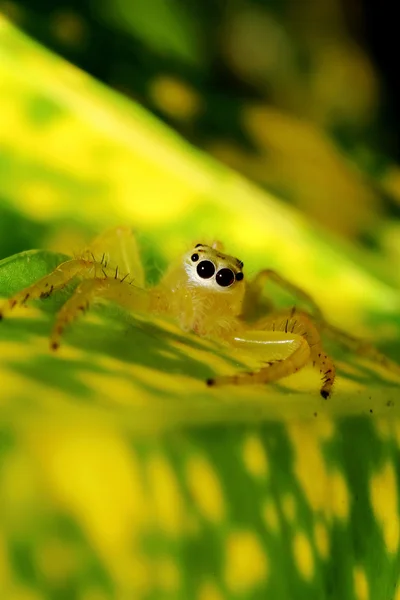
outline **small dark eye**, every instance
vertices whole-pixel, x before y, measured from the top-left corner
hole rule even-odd
[[[233,271],[227,268],[222,268],[224,269],[219,270],[216,276],[216,280],[219,285],[223,287],[227,287],[229,286],[234,282],[235,278]]]
[[[197,268],[197,272],[200,277],[204,279],[208,279],[212,277],[213,276],[215,272],[215,268],[214,264],[210,261],[206,260],[202,260],[198,265]]]
[[[245,275],[241,272],[238,272],[236,275],[236,280],[239,281],[243,280],[244,276]]]
[[[191,256],[191,260],[194,262],[197,262],[199,259],[199,255],[196,253],[195,253]]]

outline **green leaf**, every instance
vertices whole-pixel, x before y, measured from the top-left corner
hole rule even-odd
[[[168,55],[174,58],[178,58],[190,64],[197,65],[202,62],[203,53],[199,43],[199,29],[196,25],[195,18],[191,11],[177,0],[153,0],[149,3],[145,0],[137,0],[133,3],[126,0],[117,0],[112,4],[104,3],[101,11],[108,22],[114,23],[118,32],[120,28],[133,34],[162,55]]]
[[[204,380],[215,372],[236,372],[245,359],[216,344],[180,330],[173,322],[127,314],[112,306],[99,308],[70,328],[57,355],[49,352],[48,339],[55,313],[72,290],[66,289],[53,297],[0,322],[0,499],[0,588],[6,600],[31,594],[38,598],[236,599],[243,598],[386,600],[396,596],[399,558],[399,379],[332,345],[340,374],[333,399],[324,402],[318,394],[319,378],[310,368],[268,387],[207,389]],[[361,254],[327,241],[323,233],[313,229],[302,216],[189,146],[137,106],[117,96],[0,22],[1,135],[4,149],[0,161],[5,209],[16,224],[40,221],[45,229],[38,231],[38,247],[46,245],[57,251],[27,251],[0,262],[0,295],[7,297],[42,276],[75,251],[84,236],[121,222],[136,228],[151,284],[167,264],[193,241],[223,237],[229,251],[243,259],[249,275],[266,266],[272,266],[313,294],[333,323],[352,333],[369,333],[395,357],[399,350],[399,295],[389,276],[375,273]],[[12,230],[3,233],[12,248]]]

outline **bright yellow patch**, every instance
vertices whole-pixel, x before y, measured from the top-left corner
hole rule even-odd
[[[400,600],[400,583],[399,581],[397,587],[393,600]]]
[[[330,475],[329,480],[331,513],[336,517],[343,520],[348,518],[350,509],[350,499],[348,486],[342,474],[337,471]]]
[[[151,82],[149,90],[151,98],[161,111],[170,116],[176,119],[183,120],[189,120],[197,115],[202,105],[202,100],[198,93],[185,82],[179,80],[173,77],[165,75],[160,75]]]
[[[316,434],[320,440],[324,441],[328,441],[334,437],[336,431],[335,425],[332,419],[327,418],[321,415],[320,414],[318,419],[315,423],[315,428]]]
[[[155,572],[157,577],[157,581],[160,588],[166,592],[171,593],[177,593],[180,587],[181,583],[181,578],[179,569],[177,565],[173,560],[169,558],[165,558],[156,562],[155,568]]]
[[[281,500],[281,504],[282,510],[286,518],[289,523],[293,523],[295,519],[296,515],[296,504],[294,496],[290,494],[286,494]]]
[[[198,593],[197,600],[224,600],[224,597],[220,591],[215,583],[211,581],[207,581],[201,585]]]
[[[315,523],[314,530],[314,537],[316,546],[319,554],[323,559],[327,559],[329,555],[330,549],[330,544],[328,532],[326,526],[323,522],[319,520]]]
[[[343,519],[348,517],[350,506],[348,486],[341,473],[337,472],[329,473],[323,458],[320,441],[321,430],[317,424],[300,422],[287,424],[288,434],[292,442],[295,453],[295,472],[312,509]],[[322,429],[324,438],[332,433],[331,427],[325,424]]]
[[[107,374],[87,372],[83,372],[79,377],[80,381],[87,386],[93,393],[98,403],[104,403],[108,405],[114,404],[125,406],[149,406],[153,399],[152,395],[134,382],[122,376],[111,374]]]
[[[390,439],[392,435],[393,429],[392,425],[394,424],[388,419],[386,418],[380,418],[375,420],[375,427],[378,434],[381,439],[386,440]]]
[[[304,579],[310,581],[314,574],[314,554],[309,540],[303,532],[297,532],[293,540],[293,547],[292,545],[294,560],[298,570]]]
[[[328,474],[321,450],[320,444],[315,434],[315,425],[302,422],[292,422],[287,425],[288,434],[293,446],[295,467],[295,472],[311,508],[315,510],[326,510],[329,499],[329,491],[327,487]]]
[[[153,510],[159,525],[167,534],[177,536],[183,531],[185,518],[184,513],[184,508],[182,496],[176,477],[170,465],[160,453],[150,458],[146,461],[146,468],[151,496],[153,504]]]
[[[269,499],[264,505],[262,509],[262,516],[264,521],[267,528],[277,534],[280,530],[280,522],[278,513],[276,507],[275,502]]]
[[[255,477],[265,477],[268,473],[268,462],[266,453],[262,443],[259,437],[255,435],[249,435],[245,440],[243,447],[243,459],[245,466],[249,473]]]
[[[268,575],[269,565],[263,548],[256,534],[250,531],[233,532],[227,537],[226,546],[225,581],[229,589],[234,593],[244,593],[249,592],[258,585],[265,584]]]
[[[369,600],[369,587],[367,578],[364,570],[360,567],[355,567],[353,571],[353,575],[355,594],[357,600]]]
[[[376,518],[381,527],[385,544],[388,552],[393,553],[398,552],[400,529],[398,507],[398,493],[397,491],[398,483],[393,463],[388,461],[381,470],[380,472],[372,476],[370,482],[370,495],[372,507]]]
[[[24,207],[25,212],[28,216],[36,218],[39,213],[46,221],[48,217],[52,218],[56,216],[56,208],[58,205],[60,213],[62,213],[62,207],[58,201],[59,194],[56,188],[49,183],[30,181],[27,185],[19,187],[19,193],[24,196],[25,200]]]
[[[198,508],[202,515],[211,521],[218,522],[224,518],[225,512],[225,503],[219,479],[209,462],[200,456],[193,456],[188,461],[186,468],[186,478],[189,489]]]
[[[79,427],[76,423],[54,427],[54,422],[45,423],[35,426],[31,424],[25,434],[31,456],[37,461],[50,495],[65,510],[75,518],[86,534],[92,545],[117,583],[129,583],[132,587],[132,593],[147,590],[151,582],[144,557],[136,546],[139,532],[149,523],[148,499],[145,494],[138,461],[130,446],[109,427],[101,427],[97,422],[94,428],[87,421]]]

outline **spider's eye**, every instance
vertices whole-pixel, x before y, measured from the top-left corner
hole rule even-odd
[[[231,285],[234,281],[235,280],[235,276],[232,270],[227,268],[221,268],[223,269],[219,270],[216,276],[216,280],[219,285],[223,287],[227,287]]]
[[[244,276],[245,275],[241,272],[238,272],[236,275],[236,280],[239,281],[243,280]]]
[[[192,262],[197,262],[199,259],[199,255],[196,253],[194,253],[191,257]]]
[[[215,271],[215,267],[213,263],[211,261],[207,260],[203,260],[198,264],[197,268],[197,272],[200,277],[204,279],[208,279],[212,277],[214,275]]]

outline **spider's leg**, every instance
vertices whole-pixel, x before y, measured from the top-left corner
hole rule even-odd
[[[106,277],[102,278],[87,279],[80,283],[73,294],[63,306],[57,316],[50,340],[50,346],[54,351],[59,347],[62,334],[66,326],[78,318],[78,316],[85,312],[93,302],[104,299],[113,301],[124,307],[134,311],[140,311],[147,312],[151,307],[151,293],[130,284],[125,280],[116,279],[116,278]]]
[[[83,254],[86,256],[94,256],[96,261],[99,261],[105,269],[118,270],[118,275],[120,278],[129,275],[129,279],[133,279],[136,286],[143,288],[145,284],[145,277],[136,240],[131,229],[127,227],[119,226],[111,229],[103,233],[94,240],[90,244]]]
[[[326,334],[333,340],[339,343],[346,348],[351,351],[370,360],[374,363],[380,365],[388,370],[400,375],[400,365],[389,358],[377,349],[374,345],[369,342],[352,335],[324,321],[321,325],[322,331]]]
[[[270,269],[265,269],[261,271],[248,283],[244,300],[243,309],[243,317],[246,319],[257,312],[255,306],[261,302],[262,295],[264,287],[267,281],[271,281],[294,296],[307,304],[311,309],[312,315],[318,322],[323,320],[323,315],[321,310],[317,304],[309,294],[274,271]]]
[[[63,287],[75,277],[94,269],[94,264],[84,260],[78,260],[72,259],[61,264],[52,272],[26,288],[17,293],[0,305],[0,319],[8,314],[14,307],[24,305],[27,301],[48,297],[54,291]]]
[[[328,398],[331,394],[335,376],[335,369],[332,359],[323,351],[319,332],[305,313],[297,312],[293,309],[290,313],[270,315],[254,324],[254,331],[246,331],[243,335],[235,337],[232,341],[232,345],[251,348],[252,344],[254,349],[258,353],[264,347],[266,351],[274,350],[274,360],[270,362],[258,372],[241,374],[235,376],[219,377],[212,381],[217,385],[228,383],[238,384],[265,383],[274,381],[298,371],[311,359],[314,365],[320,370],[323,380],[320,392],[324,398]]]
[[[258,356],[262,350],[272,359],[266,362],[266,366],[257,371],[239,373],[235,375],[218,376],[207,381],[207,385],[216,386],[228,384],[238,385],[259,384],[272,382],[296,372],[306,364],[310,357],[310,348],[305,338],[298,334],[275,331],[265,331],[255,330],[245,332],[237,336],[232,340],[232,344],[237,347],[248,350],[254,349]]]
[[[298,311],[294,308],[288,313],[276,313],[259,320],[256,324],[258,329],[273,329],[288,332],[297,333],[305,338],[310,348],[310,358],[314,367],[319,368],[323,382],[321,389],[321,395],[325,398],[329,397],[331,393],[336,374],[336,370],[332,358],[324,351],[319,330],[313,322],[308,314],[303,311]]]

